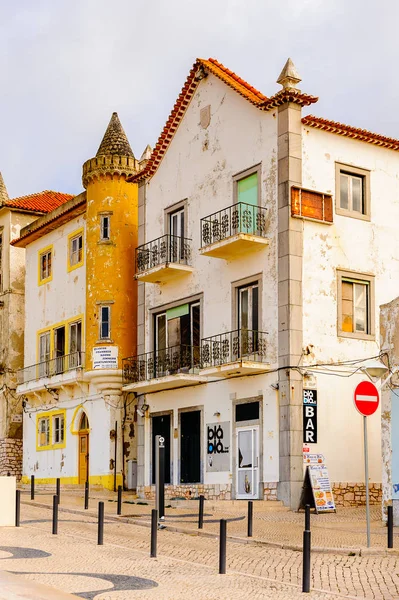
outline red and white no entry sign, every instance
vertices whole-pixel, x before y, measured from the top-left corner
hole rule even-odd
[[[356,386],[354,394],[354,402],[356,407],[360,414],[364,416],[370,416],[375,413],[378,408],[379,404],[379,394],[377,389],[375,385],[369,381],[362,381]]]

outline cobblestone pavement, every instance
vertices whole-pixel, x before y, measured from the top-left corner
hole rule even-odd
[[[338,508],[337,513],[311,514],[312,544],[314,548],[327,548],[367,553],[366,537],[365,508]],[[254,514],[253,535],[255,540],[291,548],[301,547],[303,534],[304,514],[290,511],[277,503],[271,502],[266,504],[254,502]],[[228,518],[228,535],[243,538],[247,536],[246,502],[233,502],[219,503],[205,502],[204,532],[218,534],[219,518]],[[198,532],[198,501],[193,500],[178,504],[178,508],[165,508],[168,526],[194,533]],[[371,516],[371,533],[372,551],[387,549],[387,529],[381,518],[381,506],[374,506],[370,508]],[[149,520],[153,505],[146,503],[142,504],[140,500],[132,499],[132,495],[124,494],[123,515],[134,521],[141,520]],[[104,500],[106,514],[116,515],[116,494],[112,492],[92,490],[90,494],[90,508],[94,511],[99,499]],[[62,503],[70,508],[81,510],[83,506],[82,492],[73,492],[68,490],[62,493]],[[36,495],[36,502],[50,505],[53,497],[49,493]],[[394,536],[394,549],[399,550],[399,531],[395,527]],[[25,499],[30,497],[25,494]]]
[[[0,569],[26,573],[22,576],[77,594],[82,598],[101,600],[149,599],[172,600],[189,597],[200,600],[232,600],[246,598],[273,598],[277,600],[295,600],[304,597],[300,590],[302,563],[301,553],[286,549],[269,547],[264,545],[227,542],[227,575],[218,576],[218,541],[213,537],[201,537],[162,530],[158,534],[158,559],[149,559],[149,528],[110,519],[110,504],[114,515],[116,507],[107,502],[104,546],[96,546],[97,528],[94,512],[84,513],[71,508],[72,502],[63,497],[61,509],[68,503],[73,513],[60,511],[59,536],[51,536],[51,510],[34,506],[25,498],[21,508],[22,527],[0,529]],[[308,597],[314,599],[360,598],[392,600],[399,598],[398,553],[387,556],[380,555],[352,556],[342,554],[312,552],[312,592]],[[16,547],[29,548],[52,554],[52,555],[26,558],[27,552],[11,557]],[[7,546],[13,546],[14,550],[7,552]],[[138,505],[144,510],[148,511],[148,506]]]

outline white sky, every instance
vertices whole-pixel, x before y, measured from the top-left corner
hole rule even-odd
[[[398,36],[399,2],[392,0],[229,0],[121,0],[114,2],[101,0],[0,0],[0,169],[11,197],[49,189],[77,194],[82,190],[81,171],[83,162],[95,155],[112,112],[117,110],[136,157],[140,156],[147,143],[154,145],[196,57],[214,57],[266,94],[271,96],[281,88],[275,82],[287,58],[291,56],[302,78],[301,90],[320,97],[319,102],[304,111],[399,138],[398,102],[399,90],[398,64],[399,52]]]

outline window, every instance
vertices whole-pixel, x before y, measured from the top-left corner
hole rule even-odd
[[[100,308],[100,339],[110,339],[111,335],[110,328],[111,306],[101,305]]]
[[[104,215],[100,215],[100,241],[109,241],[110,239],[110,215],[106,215],[102,214]]]
[[[370,173],[368,171],[336,163],[336,212],[339,214],[356,218],[370,220]]]
[[[49,417],[44,417],[46,418],[40,418],[39,423],[39,427],[38,446],[42,447],[51,445],[50,444],[50,421]]]
[[[46,283],[52,279],[52,247],[46,249],[39,254],[39,284]]]
[[[189,369],[199,365],[200,359],[201,327],[201,305],[199,300],[174,307],[155,315],[154,314],[155,348],[157,376],[163,376],[164,365],[175,366],[174,370]]]
[[[68,368],[70,369],[75,368],[81,365],[82,338],[82,321],[77,321],[70,324],[69,327],[69,351],[68,349],[69,357]]]
[[[39,335],[39,377],[45,377],[49,375],[49,370],[50,364],[49,366],[50,356],[50,330]]]
[[[63,448],[66,446],[66,433],[65,429],[66,415],[66,409],[59,409],[56,411],[42,412],[36,416],[37,438],[36,449],[40,451]]]
[[[68,239],[69,249],[68,248],[69,254],[68,270],[71,270],[80,266],[83,265],[83,231],[79,231],[74,233],[70,235]]]
[[[64,441],[64,416],[62,415],[57,415],[53,417],[53,443],[54,445],[63,443]]]
[[[233,216],[237,230],[241,233],[246,233],[251,234],[256,233],[257,223],[259,217],[257,208],[260,204],[260,165],[238,173],[233,177],[234,189],[233,195],[234,203],[237,207],[237,211]]]
[[[338,335],[345,337],[357,337],[363,339],[371,339],[374,335],[374,277],[369,275],[359,275],[338,270]]]
[[[171,237],[170,240],[170,262],[178,262],[182,259],[186,259],[185,236],[185,208],[183,207],[176,211],[169,213],[169,232]]]

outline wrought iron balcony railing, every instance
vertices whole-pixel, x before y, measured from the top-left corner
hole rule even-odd
[[[243,360],[255,362],[267,362],[267,346],[266,339],[267,333],[255,330],[239,329],[237,330],[223,333],[210,337],[202,339],[201,354],[202,364],[202,368],[214,367]]]
[[[141,273],[149,269],[169,263],[176,263],[189,265],[191,257],[191,239],[181,237],[167,234],[140,246],[136,250],[136,273]]]
[[[196,346],[179,345],[123,359],[123,377],[124,383],[135,383],[170,375],[181,373],[191,373],[200,367],[200,347]]]
[[[261,237],[266,237],[267,227],[267,209],[259,206],[255,206],[240,202],[205,217],[201,219],[201,248],[214,243],[219,242],[240,233],[248,234]]]
[[[17,383],[20,384],[26,383],[44,378],[46,378],[61,374],[84,366],[85,353],[80,351],[61,356],[26,367],[17,371]]]

